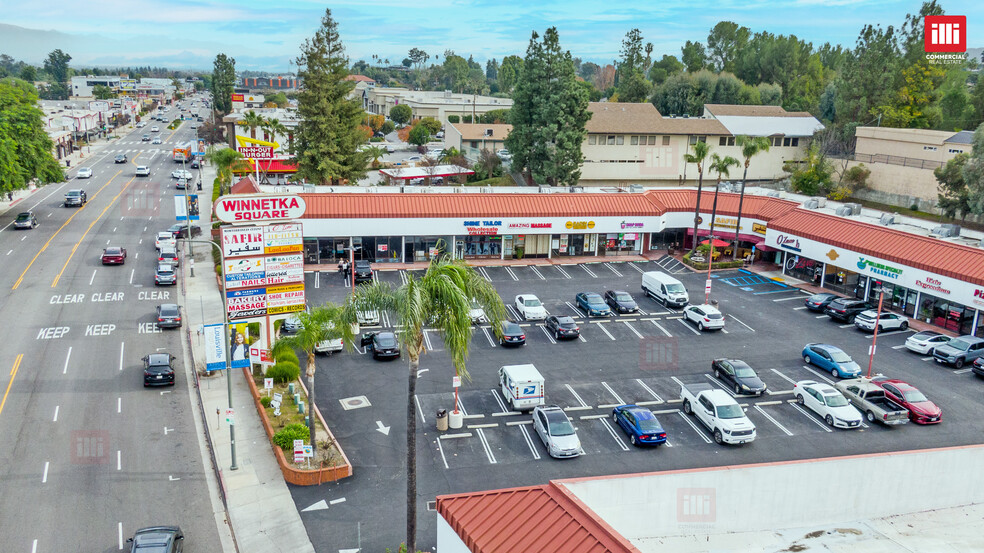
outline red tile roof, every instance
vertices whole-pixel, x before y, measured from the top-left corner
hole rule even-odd
[[[472,553],[514,553],[526,551],[541,553],[639,553],[635,547],[565,489],[552,483],[547,485],[440,496],[437,497],[437,511],[448,523]]]
[[[368,82],[375,83],[374,79],[368,77],[363,75],[355,74],[349,74],[342,80],[346,80],[360,82]]]
[[[769,228],[827,244],[878,257],[896,263],[984,286],[984,252],[980,249],[922,236],[874,224],[847,219],[837,216],[801,209],[795,209],[769,222]]]
[[[284,160],[259,160],[260,172],[268,168],[268,173],[295,173],[297,169],[296,165],[291,164]],[[239,169],[234,168],[233,172],[237,174],[242,174],[251,173],[255,171],[253,164],[255,160],[248,159],[244,160],[251,166],[248,172],[245,168]]]
[[[248,175],[231,186],[230,191],[231,194],[247,194],[262,193],[262,191],[253,179],[251,175]]]
[[[742,207],[742,216],[757,218],[767,221],[793,210],[800,204],[796,202],[775,198],[753,195],[746,195]],[[696,201],[697,191],[686,189],[666,189],[646,192],[652,197],[654,202],[662,207],[664,212],[669,211],[675,212],[684,211],[692,212]],[[721,216],[737,216],[740,194],[724,193],[718,193],[717,214]],[[714,188],[713,183],[709,186],[705,183],[701,196],[701,211],[710,213],[713,207],[714,195]]]

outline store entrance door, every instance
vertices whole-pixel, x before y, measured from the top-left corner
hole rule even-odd
[[[568,255],[575,256],[583,255],[584,249],[584,234],[573,234],[569,235],[568,244]]]

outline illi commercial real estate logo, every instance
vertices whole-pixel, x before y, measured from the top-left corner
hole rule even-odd
[[[924,16],[924,46],[927,61],[932,64],[956,64],[961,63],[966,59],[967,41],[967,29],[966,16]]]

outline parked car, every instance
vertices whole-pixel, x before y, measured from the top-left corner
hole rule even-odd
[[[972,370],[976,376],[984,377],[984,356],[976,358],[972,366]]]
[[[565,412],[558,405],[545,405],[534,407],[532,415],[534,428],[546,448],[550,456],[556,458],[567,458],[580,456],[583,452],[576,430]]]
[[[193,178],[193,174],[189,171],[184,169],[177,169],[171,172],[171,178],[177,179],[181,178],[185,178],[190,180]]]
[[[168,385],[173,386],[175,383],[175,372],[173,366],[173,361],[177,358],[169,353],[153,353],[141,358],[144,364],[143,375],[143,381],[144,387],[160,385]]]
[[[160,328],[176,328],[181,327],[181,318],[180,307],[176,304],[162,304],[157,306],[157,323]]]
[[[373,279],[373,271],[370,262],[365,260],[356,260],[353,267],[354,278],[356,283],[363,282],[371,282]]]
[[[648,409],[630,404],[614,407],[612,415],[613,421],[629,435],[630,441],[633,445],[649,445],[658,446],[665,443],[667,439],[667,434],[654,414]]]
[[[393,332],[385,331],[377,332],[363,333],[361,340],[361,346],[372,352],[373,359],[388,358],[396,358],[400,357],[400,349],[396,336]]]
[[[182,553],[184,537],[179,526],[156,526],[137,530],[133,537],[126,540],[131,544],[130,553]]]
[[[909,421],[909,414],[908,410],[888,397],[882,388],[873,384],[869,378],[858,378],[838,382],[833,385],[846,399],[866,417],[869,422],[878,422],[891,426],[904,424]]]
[[[855,327],[862,330],[873,332],[877,325],[879,332],[891,330],[898,330],[905,331],[908,327],[908,319],[905,317],[896,313],[882,311],[880,318],[876,310],[868,310],[857,314],[854,321]]]
[[[736,394],[748,394],[761,395],[765,393],[767,386],[750,366],[742,360],[734,359],[719,358],[712,361],[711,369],[715,377],[731,386]]]
[[[638,312],[639,308],[637,304],[628,292],[616,290],[609,290],[604,293],[604,300],[611,308],[615,312],[622,314]]]
[[[150,176],[151,172],[150,167],[141,165],[136,167],[135,174],[137,176]]]
[[[582,292],[575,295],[575,299],[577,307],[583,310],[588,317],[606,317],[611,315],[611,310],[600,294],[592,293]]]
[[[83,179],[83,178],[87,179],[92,177],[93,173],[92,169],[88,167],[82,167],[78,169],[76,176],[77,179]]]
[[[167,263],[172,265],[176,267],[180,265],[180,260],[177,252],[175,248],[162,247],[158,255],[158,261],[163,263]]]
[[[942,411],[937,405],[928,399],[915,387],[902,380],[889,378],[882,376],[876,376],[870,380],[875,385],[883,389],[888,397],[908,410],[910,420],[916,424],[939,424],[942,420]]]
[[[742,444],[754,441],[756,437],[756,427],[747,417],[743,408],[726,391],[713,387],[708,383],[682,384],[680,398],[683,402],[683,410],[685,414],[693,416],[711,432],[716,443],[737,444]]]
[[[297,333],[301,329],[302,325],[300,319],[296,315],[292,315],[281,322],[280,331],[280,335],[288,335]]]
[[[121,265],[125,263],[127,253],[125,248],[111,246],[104,249],[101,258],[102,265],[115,264]]]
[[[804,362],[815,365],[819,369],[830,373],[833,377],[848,378],[858,377],[861,371],[860,366],[855,362],[841,349],[828,344],[810,343],[805,346],[802,353]]]
[[[527,294],[515,296],[515,308],[518,314],[525,320],[543,320],[547,317],[547,313],[541,302],[535,295]]]
[[[862,420],[862,415],[842,394],[829,385],[810,380],[805,380],[794,383],[793,394],[797,402],[818,414],[829,426],[841,428],[860,428]]]
[[[876,308],[872,305],[864,300],[845,298],[839,298],[830,302],[824,310],[825,314],[832,319],[848,323],[853,322],[858,313]]]
[[[553,335],[556,341],[562,338],[577,338],[579,335],[579,328],[573,318],[568,316],[556,317],[558,316],[550,316],[545,319],[544,325],[547,330]]]
[[[163,263],[159,264],[155,273],[155,285],[176,285],[177,277],[174,267],[170,264]]]
[[[189,229],[188,231],[189,226],[184,223],[177,223],[171,226],[166,230],[176,239],[188,237]],[[193,237],[201,235],[202,231],[200,227],[195,225],[190,226],[192,238]]]
[[[697,326],[698,330],[702,331],[706,329],[711,330],[716,330],[723,329],[725,325],[725,320],[722,314],[716,307],[706,304],[700,305],[689,305],[683,309],[684,320],[689,321]]]
[[[36,228],[39,224],[38,220],[35,214],[29,211],[19,213],[14,221],[13,225],[15,229],[31,229]]]
[[[934,351],[934,358],[937,363],[951,365],[957,368],[962,368],[965,364],[970,363],[984,355],[984,338],[968,335],[964,335],[952,339],[944,345],[937,346]]]
[[[951,339],[951,337],[934,331],[921,331],[907,338],[905,345],[906,349],[920,354],[932,356],[936,347],[947,344]]]
[[[836,294],[830,293],[817,293],[806,298],[805,305],[810,311],[819,312],[823,312],[828,305],[834,300],[840,298]]]
[[[85,191],[80,189],[73,189],[66,192],[64,196],[64,203],[65,207],[76,206],[82,207],[87,201],[87,195]]]
[[[128,159],[126,154],[117,154],[114,159],[114,163],[118,164],[119,163],[125,163],[129,160]]]
[[[502,337],[498,339],[501,346],[518,346],[526,344],[526,337],[525,333],[517,323],[510,321],[503,321],[501,327]]]
[[[509,149],[501,149],[496,152],[496,154],[502,162],[511,162],[512,156],[508,150]]]
[[[484,310],[477,300],[473,299],[470,301],[469,316],[472,324],[478,324],[488,322],[488,318]]]

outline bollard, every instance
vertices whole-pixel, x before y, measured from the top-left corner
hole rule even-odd
[[[295,393],[293,397],[294,399],[295,404],[299,404],[300,400],[301,401],[299,393]]]
[[[301,414],[305,414],[304,403],[303,401],[299,401],[297,405],[298,405],[298,413]]]
[[[294,383],[290,383],[288,386],[288,391],[289,395],[295,395],[295,388]]]

